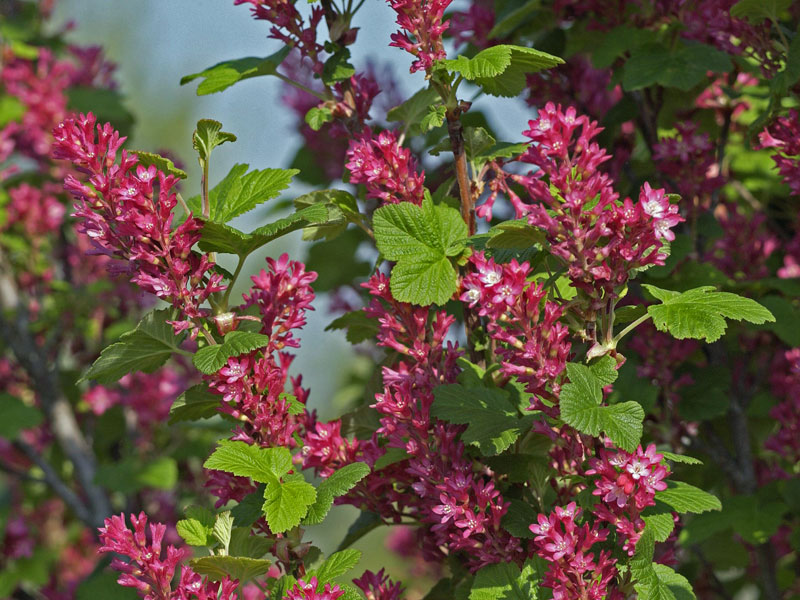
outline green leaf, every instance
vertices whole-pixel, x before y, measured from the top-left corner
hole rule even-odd
[[[457,274],[451,263],[447,257],[433,254],[420,254],[413,259],[407,259],[399,262],[392,270],[390,284],[392,295],[398,301],[421,305],[427,305],[434,304],[443,305],[450,299],[457,288]]]
[[[82,581],[75,591],[74,600],[96,600],[100,598],[104,600],[138,600],[140,597],[134,589],[120,586],[117,582],[116,574],[109,571],[93,572],[88,578]],[[2,589],[2,584],[0,584],[0,589]],[[0,590],[0,594],[4,595]]]
[[[250,528],[252,525],[262,514],[263,496],[265,486],[261,484],[256,491],[249,494],[231,510],[234,520],[234,526],[245,528]]]
[[[411,137],[422,134],[421,122],[440,99],[438,92],[431,88],[425,88],[420,90],[407,100],[401,104],[389,110],[387,114],[387,120],[393,122],[401,121]]]
[[[541,71],[565,63],[561,58],[530,48],[512,45],[497,45],[483,50],[471,58],[460,56],[455,59],[441,61],[448,70],[460,73],[464,78],[473,81],[491,95],[511,97],[520,93],[525,86],[527,74]]]
[[[227,225],[210,221],[204,224],[199,245],[201,249],[207,252],[218,252],[238,255],[243,258],[262,246],[284,235],[311,225],[315,225],[323,222],[327,219],[328,211],[324,205],[314,205],[296,212],[291,215],[259,228],[248,234]]]
[[[350,52],[348,48],[342,48],[329,57],[324,64],[321,76],[322,81],[327,85],[332,85],[339,81],[348,79],[355,74],[355,68],[349,63],[350,57]]]
[[[521,417],[515,407],[510,403],[504,390],[481,387],[468,388],[457,384],[451,384],[434,387],[435,400],[431,408],[431,415],[451,423],[467,425],[467,429],[463,432],[461,438],[464,443],[477,445],[485,456],[490,456],[499,454],[508,448],[521,435],[530,429],[534,415]]]
[[[633,401],[622,402],[608,406],[602,406],[602,388],[613,382],[616,377],[616,371],[610,370],[608,361],[601,361],[590,367],[573,363],[567,363],[567,373],[571,382],[563,386],[559,403],[562,419],[568,424],[582,432],[597,437],[602,430],[620,447],[632,453],[638,445],[641,437],[644,412],[640,404]]]
[[[189,545],[201,547],[210,545],[214,542],[211,538],[216,516],[207,509],[195,506],[187,509],[187,518],[180,520],[176,523],[176,529],[178,533],[184,540]]]
[[[484,164],[489,161],[499,158],[511,158],[519,155],[525,152],[529,144],[523,143],[497,142],[491,146],[477,153],[472,159],[479,164]]]
[[[201,119],[198,122],[192,138],[192,144],[194,149],[198,152],[199,156],[202,161],[208,161],[210,155],[214,148],[227,142],[235,142],[237,138],[234,134],[221,131],[222,125],[219,121],[208,119]]]
[[[173,328],[167,321],[172,318],[172,309],[160,309],[149,312],[139,323],[135,329],[122,335],[119,341],[105,348],[86,374],[83,379],[91,379],[103,384],[114,383],[128,373],[135,372],[151,373],[163,365],[173,353],[181,351],[179,347],[183,337],[175,334]]]
[[[19,121],[25,113],[25,107],[15,96],[4,95],[0,97],[0,127],[4,127],[9,123],[13,121]]]
[[[730,8],[730,12],[731,16],[738,18],[746,19],[754,24],[758,24],[767,19],[777,22],[780,18],[782,13],[789,9],[793,0],[740,0]]]
[[[652,316],[654,324],[659,331],[667,331],[678,339],[692,338],[705,340],[710,343],[719,339],[726,330],[725,318],[746,321],[757,324],[774,321],[774,316],[765,308],[755,301],[729,292],[716,292],[712,286],[704,286],[681,293],[664,290],[651,285],[643,285],[661,304],[649,306],[648,313]]]
[[[366,463],[356,462],[345,466],[333,473],[319,485],[314,503],[310,506],[303,521],[303,525],[311,525],[321,523],[332,507],[334,499],[347,493],[361,480],[369,474],[370,468]]]
[[[0,393],[0,413],[3,417],[0,421],[0,438],[4,438],[7,440],[14,440],[21,431],[38,426],[43,422],[44,417],[40,410],[35,407],[26,404],[20,400],[6,393]]]
[[[271,168],[247,172],[249,165],[245,164],[235,164],[229,172],[209,193],[209,199],[210,209],[209,220],[224,225],[232,219],[253,209],[260,204],[278,196],[281,192],[289,186],[293,176],[299,172],[295,169],[275,169]],[[196,214],[200,214],[201,199],[199,195],[187,199],[187,205]]]
[[[265,483],[276,478],[282,477],[292,468],[291,455],[288,448],[279,447],[273,448],[262,448],[239,441],[223,440],[203,465],[206,469],[220,470],[242,477],[248,477],[258,482]]]
[[[420,122],[420,127],[423,132],[427,132],[434,128],[442,126],[444,122],[446,114],[446,107],[443,105],[432,105],[426,114]]]
[[[515,564],[511,562],[494,564],[481,568],[476,574],[469,595],[469,600],[536,600],[538,593],[538,580],[533,562],[529,560],[525,564],[522,570]]]
[[[297,526],[306,515],[309,507],[313,504],[316,499],[317,493],[313,486],[305,481],[301,477],[288,479],[282,482],[276,477],[268,477],[264,494],[264,502],[262,510],[272,533],[282,533]]]
[[[673,50],[656,43],[650,43],[634,49],[625,65],[622,84],[627,92],[658,84],[665,87],[673,87],[683,91],[687,91],[706,80],[708,72],[721,73],[729,72],[733,66],[729,56],[725,53],[705,44],[679,44]]]
[[[330,108],[324,107],[312,107],[306,114],[304,119],[305,121],[313,131],[319,131],[324,124],[333,120],[333,114]]]
[[[349,193],[342,190],[331,189],[327,190],[319,190],[302,195],[294,200],[295,207],[299,210],[316,205],[324,205],[328,211],[327,218],[324,224],[305,228],[303,235],[303,240],[314,240],[326,238],[331,240],[341,235],[346,229],[349,222],[356,222],[360,220],[358,206],[355,198]],[[360,244],[360,238],[356,238],[356,245]],[[347,282],[352,280],[348,277]]]
[[[230,511],[226,511],[217,515],[215,522],[212,529],[212,535],[220,544],[223,549],[225,554],[227,554],[230,543],[233,524],[233,518]]]
[[[646,526],[652,529],[654,536],[656,542],[665,542],[674,529],[675,522],[672,513],[661,513],[647,516],[643,516]]]
[[[526,501],[514,499],[507,499],[510,503],[506,514],[502,517],[501,524],[503,528],[515,537],[523,539],[531,539],[536,535],[530,530],[529,526],[537,521],[538,512]]]
[[[336,552],[326,559],[318,568],[313,570],[313,576],[315,574],[320,584],[329,582],[353,569],[358,563],[362,554],[361,550],[349,549]]]
[[[217,409],[221,406],[222,396],[214,393],[209,390],[206,384],[199,384],[190,388],[181,394],[173,403],[170,409],[170,415],[168,423],[169,425],[184,421],[193,421],[201,419],[207,419],[219,414]]]
[[[667,483],[667,489],[655,492],[655,499],[668,505],[674,509],[677,513],[700,513],[712,510],[720,510],[722,506],[718,498],[711,494],[689,484],[677,481],[671,481]]]
[[[377,320],[367,316],[364,308],[346,313],[336,319],[325,328],[325,331],[334,330],[346,330],[346,340],[352,344],[355,344],[375,338],[378,331],[378,324]]]
[[[203,374],[213,374],[220,370],[227,362],[229,358],[245,354],[266,346],[270,343],[270,337],[262,334],[244,331],[232,331],[225,335],[224,342],[220,344],[208,345],[198,350],[193,357],[192,362]]]
[[[657,563],[652,563],[653,559],[656,537],[653,525],[647,525],[636,546],[635,554],[630,563],[630,569],[635,582],[635,587],[639,600],[695,600],[695,596],[690,584],[683,576],[676,573],[670,568]]]
[[[269,551],[274,541],[252,534],[250,527],[234,527],[231,532],[229,551],[229,555],[253,558],[260,558]]]
[[[457,274],[448,257],[458,255],[463,249],[463,241],[467,236],[467,227],[457,210],[442,205],[434,206],[428,195],[420,207],[410,203],[389,204],[375,211],[373,223],[377,247],[385,258],[397,262],[392,272],[390,284],[394,298],[400,301],[423,305],[446,303],[457,289]]]
[[[213,581],[220,581],[226,576],[237,580],[242,583],[254,578],[267,572],[271,564],[270,560],[235,556],[221,556],[208,556],[190,560],[189,564],[196,573],[207,576]]]
[[[155,153],[134,150],[139,163],[146,167],[153,165],[160,171],[166,174],[172,175],[182,179],[189,177],[186,172],[176,167],[172,160]]]
[[[696,458],[685,455],[677,454],[672,452],[664,451],[658,452],[663,455],[665,459],[678,463],[682,463],[692,465],[701,465],[704,463]]]
[[[200,72],[184,76],[180,81],[180,86],[199,78],[203,78],[197,89],[197,96],[205,95],[222,91],[240,81],[255,77],[275,74],[278,67],[283,61],[291,50],[291,46],[286,46],[279,51],[265,58],[253,57],[248,57],[223,61]]]
[[[199,521],[192,519],[179,520],[176,524],[176,529],[178,533],[188,545],[200,547],[206,547],[210,542],[210,531],[202,525]]]

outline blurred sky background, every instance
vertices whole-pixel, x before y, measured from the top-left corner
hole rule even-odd
[[[118,64],[117,79],[129,110],[137,117],[130,147],[149,151],[170,150],[183,162],[191,177],[184,184],[184,195],[199,194],[199,172],[191,145],[191,134],[198,118],[212,118],[222,122],[225,130],[237,134],[238,142],[216,149],[212,163],[211,185],[220,180],[235,163],[247,162],[252,168],[288,167],[301,141],[295,131],[293,114],[280,106],[281,81],[261,76],[238,84],[218,94],[197,97],[195,83],[179,87],[180,78],[226,59],[248,56],[267,56],[281,48],[281,42],[268,38],[270,24],[251,18],[248,4],[233,7],[233,0],[58,0],[52,24],[57,27],[75,22],[68,39],[78,44],[101,44],[108,58]],[[342,409],[332,401],[355,355],[340,333],[323,331],[332,318],[327,312],[325,298],[319,298],[302,335],[303,343],[292,370],[304,374],[304,384],[311,388],[310,406],[317,408],[325,419],[338,416]],[[357,43],[352,48],[354,66],[360,70],[368,57],[392,68],[405,98],[424,85],[423,74],[409,75],[410,54],[388,46],[390,34],[396,29],[393,12],[384,0],[367,0],[352,24],[360,27]],[[490,123],[504,141],[517,141],[533,111],[512,100],[482,98],[474,106],[486,109]],[[306,249],[298,232],[271,244],[248,259],[247,268],[252,273],[264,266],[264,256],[288,251],[294,259],[303,259]],[[265,211],[257,209],[239,218],[235,225],[246,232],[265,223]],[[355,511],[340,509],[347,524],[354,519]],[[305,0],[296,3],[301,12],[311,10]],[[380,568],[380,558],[374,557],[370,568]],[[341,527],[332,539],[341,538]]]

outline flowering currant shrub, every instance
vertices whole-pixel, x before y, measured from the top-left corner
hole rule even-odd
[[[304,143],[286,169],[237,165],[213,187],[212,156],[235,149],[236,136],[212,118],[198,121],[192,140],[202,177],[195,183],[169,157],[128,148],[119,108],[106,118],[100,110],[114,94],[112,69],[96,50],[44,44],[37,29],[44,7],[12,1],[9,15],[24,23],[3,46],[0,148],[3,363],[4,422],[0,461],[10,480],[0,589],[27,599],[29,589],[46,598],[138,595],[148,600],[199,599],[388,600],[421,598],[599,600],[761,597],[773,600],[800,598],[800,284],[800,121],[800,11],[788,1],[512,1],[388,0],[384,8],[398,24],[385,52],[405,53],[416,92],[404,98],[388,70],[358,56],[358,4],[313,0],[306,9],[289,0],[236,0],[266,27],[278,50],[267,57],[226,60],[182,79],[202,94],[218,93],[251,77],[277,76]],[[352,407],[328,423],[306,406],[312,392],[290,367],[319,292],[327,293],[330,329],[343,331],[369,369],[350,378]],[[244,232],[229,222],[287,191],[294,177],[316,189],[292,199],[290,214]],[[490,124],[504,118],[494,98],[516,99],[531,119],[515,138],[501,142]],[[390,562],[376,572],[365,570],[356,544],[374,529],[386,531]],[[43,513],[71,537],[60,554],[47,551],[48,578],[25,569],[50,543]],[[270,252],[270,241],[299,230],[310,245],[307,262]],[[323,554],[307,528],[324,523],[337,535],[338,550]],[[327,516],[334,504],[355,506],[361,515],[348,527]],[[267,259],[248,279],[243,263],[257,252]],[[106,587],[105,567],[115,572],[119,587]]]

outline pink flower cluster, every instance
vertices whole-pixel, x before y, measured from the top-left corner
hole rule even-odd
[[[762,148],[775,148],[776,152],[772,158],[782,178],[784,183],[788,184],[792,195],[800,197],[800,116],[797,110],[791,109],[788,114],[777,119],[758,136]],[[778,276],[782,278],[793,278],[800,277],[800,217],[794,223],[794,236],[785,246],[784,266],[778,270]]]
[[[784,183],[788,184],[793,195],[800,195],[800,116],[796,109],[791,109],[787,115],[779,117],[759,134],[760,148],[773,148],[777,151],[772,158],[782,178]]]
[[[213,265],[206,256],[192,252],[192,246],[199,240],[202,222],[191,215],[173,231],[173,210],[177,202],[175,188],[177,178],[157,170],[154,166],[146,167],[138,163],[136,156],[122,149],[120,163],[116,163],[117,153],[125,140],[110,124],[100,125],[90,113],[66,120],[54,130],[53,158],[70,160],[77,169],[89,177],[85,184],[69,173],[64,181],[64,186],[77,200],[75,216],[81,219],[79,229],[92,240],[96,252],[121,259],[114,269],[129,275],[134,284],[179,308],[182,314],[173,324],[177,331],[191,329],[196,336],[197,326],[192,320],[207,316],[208,310],[200,307],[212,293],[224,290],[221,274],[214,272]]]
[[[376,136],[367,128],[361,137],[352,141],[347,152],[347,169],[351,172],[350,182],[355,184],[364,183],[367,189],[367,197],[378,199],[385,203],[411,202],[420,206],[424,196],[424,172],[418,174],[416,162],[408,148],[404,148],[399,144],[396,134],[389,130],[383,131]]]
[[[531,525],[530,530],[535,534],[534,545],[537,554],[550,564],[541,585],[553,589],[553,600],[573,600],[578,598],[596,600],[621,600],[625,597],[618,589],[608,587],[617,575],[616,561],[608,550],[601,551],[595,560],[595,553],[590,551],[595,544],[604,541],[608,536],[608,530],[598,530],[599,523],[595,522],[591,527],[586,523],[581,526],[576,522],[582,511],[574,501],[563,507],[556,507],[551,515],[539,514],[537,523]]]
[[[299,346],[299,342],[294,332],[306,324],[306,311],[310,310],[314,295],[310,285],[316,278],[316,272],[306,272],[302,263],[291,261],[286,253],[278,259],[267,258],[269,270],[262,270],[252,277],[253,287],[243,295],[244,303],[241,308],[256,307],[260,313],[261,333],[271,338],[268,345],[253,352],[230,358],[218,373],[208,376],[209,387],[222,395],[222,411],[232,416],[240,422],[235,431],[234,439],[265,446],[291,446],[293,433],[301,426],[299,420],[289,412],[289,401],[285,396],[288,370],[294,356],[283,350]],[[307,393],[301,386],[301,378],[292,379],[293,390],[299,401],[304,403]],[[231,317],[235,327],[236,317]]]
[[[183,567],[177,589],[172,590],[172,580],[178,566],[190,555],[190,551],[170,545],[162,547],[166,526],[159,523],[150,523],[148,537],[147,530],[147,518],[144,513],[129,516],[134,529],[127,527],[124,515],[113,516],[105,520],[105,526],[99,530],[102,545],[99,552],[111,552],[129,558],[128,562],[116,556],[111,563],[112,568],[120,572],[118,583],[123,586],[135,588],[145,600],[236,600],[238,582],[225,577],[220,582],[213,582],[199,576],[187,567]]]
[[[320,591],[317,578],[312,576],[307,582],[301,579],[291,588],[289,589],[284,597],[285,600],[336,600],[346,593],[337,585],[333,585],[327,582]]]
[[[364,593],[366,600],[401,600],[402,588],[399,582],[393,582],[388,575],[384,575],[384,569],[380,569],[377,573],[368,570],[359,578],[352,581]]]
[[[390,46],[398,47],[407,51],[416,57],[410,68],[411,73],[422,70],[429,71],[435,61],[444,59],[446,55],[442,41],[442,35],[448,28],[449,22],[442,22],[444,12],[453,0],[387,0],[392,8],[397,14],[397,24],[403,29],[391,35],[392,42]]]
[[[675,124],[677,132],[675,137],[663,138],[655,145],[653,158],[660,172],[670,179],[669,184],[678,193],[688,200],[698,199],[698,201],[707,200],[712,193],[724,185],[726,179],[719,174],[715,147],[707,133],[698,133],[696,123],[687,121]]]
[[[305,427],[304,444],[302,449],[303,463],[303,468],[314,468],[317,473],[324,477],[330,476],[337,466],[345,465],[356,461],[359,445],[357,440],[348,440],[341,435],[341,420],[335,420],[328,423],[322,423],[314,420],[314,415],[310,415]]]
[[[571,346],[567,338],[569,333],[567,327],[559,322],[563,310],[555,303],[545,300],[546,293],[541,284],[528,282],[528,277],[532,274],[530,266],[526,261],[521,264],[514,260],[506,264],[498,264],[491,258],[487,259],[481,251],[470,256],[471,271],[463,277],[461,300],[472,308],[477,307],[479,316],[487,318],[487,333],[498,342],[497,353],[502,361],[502,372],[509,377],[515,377],[526,386],[526,391],[535,395],[530,408],[545,408],[536,397],[544,395],[551,398],[558,395],[559,388],[558,379],[565,369]]]
[[[268,21],[273,24],[270,30],[270,37],[281,41],[286,45],[298,49],[303,56],[311,59],[314,71],[318,74],[322,72],[323,64],[318,57],[323,48],[317,41],[317,29],[324,14],[322,6],[316,6],[312,7],[308,25],[295,6],[295,2],[288,0],[234,0],[234,5],[251,4],[251,11],[255,19]]]
[[[404,515],[417,519],[425,526],[425,534],[420,536],[424,555],[430,560],[440,561],[446,553],[464,551],[469,558],[468,565],[474,570],[485,564],[518,559],[522,552],[520,541],[507,533],[499,524],[508,507],[490,476],[473,471],[473,461],[467,457],[458,436],[462,428],[439,422],[430,415],[434,387],[444,383],[453,383],[458,372],[456,361],[459,355],[454,344],[444,341],[455,319],[442,311],[431,315],[429,307],[419,307],[395,301],[391,296],[388,277],[378,273],[365,284],[373,297],[366,314],[379,321],[378,343],[399,353],[402,361],[383,370],[384,392],[376,395],[375,408],[380,415],[381,426],[371,440],[362,443],[362,450],[368,462],[373,464],[387,449],[396,448],[405,451],[408,457],[376,471],[363,482],[349,501],[358,505],[366,505],[386,518],[398,522]]]
[[[528,223],[545,231],[552,254],[564,261],[573,285],[593,296],[599,296],[601,291],[611,294],[627,281],[631,270],[651,265],[662,264],[665,257],[660,251],[663,239],[674,240],[671,228],[683,220],[677,213],[677,207],[671,205],[663,190],[654,190],[645,184],[636,203],[627,198],[620,203],[609,176],[598,171],[598,167],[610,157],[594,140],[601,130],[596,123],[583,116],[578,116],[574,108],[562,109],[549,102],[540,112],[537,119],[530,121],[530,129],[524,133],[532,142],[520,160],[536,165],[539,170],[527,177],[525,187],[536,204],[517,207],[518,215],[528,213]]]
[[[655,445],[651,443],[644,451],[640,445],[634,453],[629,453],[619,449],[600,449],[596,457],[589,458],[590,467],[585,474],[599,476],[594,480],[595,488],[591,493],[601,498],[602,502],[594,505],[593,514],[601,521],[606,521],[614,526],[618,534],[624,541],[623,549],[632,557],[637,542],[645,526],[641,513],[646,507],[655,505],[655,493],[667,488],[666,479],[670,473],[663,463],[663,455],[657,453]]]

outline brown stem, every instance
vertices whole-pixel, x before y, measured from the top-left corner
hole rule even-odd
[[[476,229],[474,203],[467,168],[462,125],[459,118],[459,111],[448,110],[446,114],[451,145],[453,153],[461,203],[461,215],[468,227],[468,235],[474,235]]]

